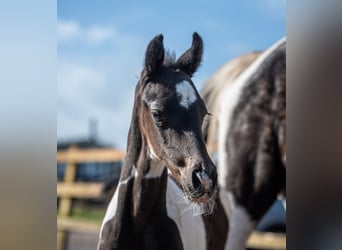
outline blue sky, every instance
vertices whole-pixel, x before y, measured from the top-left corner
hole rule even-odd
[[[286,34],[286,7],[285,0],[252,0],[230,1],[219,0],[175,1],[76,1],[58,0],[57,40],[58,46],[57,113],[57,136],[59,140],[86,137],[88,133],[88,122],[90,118],[95,118],[98,122],[98,136],[101,141],[106,142],[124,149],[126,145],[126,141],[133,103],[133,96],[134,88],[143,65],[144,55],[147,44],[156,35],[162,33],[164,37],[164,46],[179,55],[191,46],[192,33],[196,31],[201,35],[204,41],[204,54],[201,66],[193,79],[197,87],[201,89],[207,79],[227,61],[246,52],[265,49]]]

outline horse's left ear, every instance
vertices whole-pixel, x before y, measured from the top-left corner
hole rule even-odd
[[[203,51],[203,42],[201,38],[197,32],[193,32],[193,39],[191,48],[186,51],[177,61],[176,63],[177,67],[186,73],[191,77],[195,73],[201,62]]]

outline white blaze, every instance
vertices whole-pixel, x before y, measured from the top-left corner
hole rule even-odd
[[[196,93],[192,85],[187,81],[182,81],[176,84],[176,91],[179,97],[181,98],[180,105],[185,108],[188,109],[190,105],[194,103],[197,99]]]

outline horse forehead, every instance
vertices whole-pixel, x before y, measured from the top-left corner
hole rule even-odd
[[[173,81],[162,84],[158,82],[151,82],[144,92],[144,98],[145,102],[149,104],[149,106],[162,106],[166,103],[172,100],[172,102],[178,102],[179,106],[189,111],[191,105],[197,101],[198,97],[196,89],[190,81],[186,79],[178,79],[175,84]]]
[[[176,84],[176,91],[177,95],[180,99],[180,103],[179,104],[186,109],[189,109],[190,105],[197,101],[197,97],[196,92],[194,88],[190,82],[185,80],[181,81]]]

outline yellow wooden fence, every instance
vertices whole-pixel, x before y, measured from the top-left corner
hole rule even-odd
[[[100,198],[103,194],[102,192],[104,183],[91,183],[75,182],[77,168],[77,164],[87,162],[113,162],[122,160],[124,157],[124,152],[111,149],[91,149],[81,150],[76,148],[72,148],[66,151],[59,151],[57,154],[57,163],[66,163],[66,168],[63,182],[57,183],[57,196],[60,197],[60,201],[58,210],[57,225],[57,249],[62,250],[66,249],[68,234],[70,231],[91,232],[99,232],[99,227],[98,223],[87,221],[83,221],[72,219],[71,215],[73,198],[83,199],[86,198]]]
[[[75,219],[71,217],[73,198],[81,199],[98,198],[103,197],[103,191],[104,183],[76,182],[77,164],[88,162],[113,162],[120,161],[124,158],[125,152],[112,149],[84,149],[72,148],[65,151],[58,151],[57,156],[57,162],[66,164],[65,176],[63,182],[57,183],[57,195],[60,199],[58,210],[57,223],[57,250],[66,250],[67,239],[69,232],[74,231],[88,233],[94,233],[98,234],[100,229],[100,224],[96,222],[84,220]],[[286,249],[286,237],[284,234],[266,233],[254,232],[249,239],[248,244],[249,247],[261,249]]]

